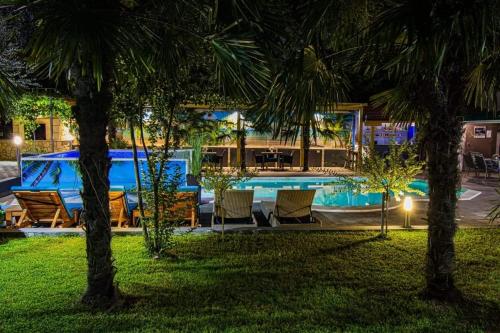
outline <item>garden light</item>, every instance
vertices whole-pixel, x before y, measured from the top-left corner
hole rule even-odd
[[[411,211],[413,207],[412,198],[410,197],[405,197],[403,204],[404,210],[407,212]]]
[[[413,205],[412,198],[410,197],[405,197],[403,203],[403,208],[405,212],[405,215],[404,228],[411,228],[410,217],[411,210],[413,209]]]

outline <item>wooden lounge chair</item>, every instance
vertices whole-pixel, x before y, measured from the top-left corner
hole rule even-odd
[[[224,223],[227,222],[234,222],[240,224],[257,224],[252,212],[253,199],[254,195],[254,190],[229,190],[225,192],[222,203],[217,212],[215,203],[214,205],[214,211],[212,215],[212,227],[214,226],[215,218],[220,217]]]
[[[60,222],[60,227],[68,227],[77,223],[78,223],[79,213],[79,209],[70,209],[65,204],[58,189],[34,189],[12,188],[12,190],[22,210],[21,216],[16,224],[17,227],[22,227],[36,223],[49,223],[52,229]]]
[[[315,223],[316,221],[312,214],[312,204],[315,193],[316,190],[278,190],[275,203],[269,202],[262,202],[262,210],[265,216],[267,216],[268,222],[274,227],[278,226],[282,223]]]
[[[111,224],[116,223],[119,228],[125,223],[125,225],[128,221],[128,206],[127,201],[126,192],[122,190],[110,190],[109,193],[110,220]]]
[[[184,221],[188,221],[191,227],[194,228],[198,226],[198,221],[199,217],[198,210],[198,188],[194,186],[187,186],[180,189],[180,191],[176,193],[176,202],[173,207],[169,213],[175,218],[172,219],[176,220],[180,218],[184,218]],[[135,226],[137,219],[141,217],[139,209],[133,209],[133,220]],[[151,216],[151,211],[146,209],[145,213],[146,217]]]
[[[198,192],[178,192],[176,195],[176,200],[177,200],[171,213],[175,216],[175,215],[183,217],[185,221],[188,221],[191,227],[194,228],[197,226],[198,216]]]

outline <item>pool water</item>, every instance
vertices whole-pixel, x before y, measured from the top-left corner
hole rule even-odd
[[[359,207],[381,204],[381,193],[355,193],[343,190],[339,191],[339,186],[331,185],[340,179],[336,177],[256,177],[240,183],[235,186],[236,189],[251,189],[255,190],[254,201],[275,201],[278,189],[315,189],[316,193],[313,204],[317,206],[334,207]],[[59,188],[65,198],[69,203],[80,204],[81,200],[79,193],[81,186],[81,178],[78,163],[79,151],[67,151],[69,152],[39,155],[22,159],[22,186],[34,188]],[[129,192],[128,198],[132,206],[136,204],[134,167],[131,150],[110,150],[109,155],[112,164],[109,177],[111,187],[119,187]],[[166,172],[168,176],[172,176],[175,172],[179,172],[181,176],[181,186],[186,185],[186,175],[189,171],[189,163],[191,159],[191,150],[177,150],[169,162]],[[428,193],[428,184],[422,180],[416,180],[411,184],[412,188]],[[144,151],[139,151],[139,163],[141,178],[147,171]],[[213,193],[206,191],[202,189],[202,200],[213,200]]]
[[[233,188],[238,189],[250,189],[254,190],[254,201],[271,201],[275,200],[278,189],[315,189],[316,193],[314,198],[313,205],[331,207],[358,207],[374,205],[380,205],[381,201],[381,193],[369,193],[363,194],[346,191],[339,192],[331,183],[339,180],[339,178],[333,177],[256,177],[240,183]],[[412,188],[419,190],[426,194],[428,193],[428,183],[422,180],[415,180],[411,185]],[[202,198],[206,200],[212,200],[214,196],[212,192],[202,190]],[[409,195],[417,196],[414,193]]]
[[[82,188],[81,177],[78,163],[79,151],[69,151],[60,153],[38,155],[38,156],[27,157],[22,159],[22,183],[23,187],[39,188],[52,188],[56,187],[60,189],[74,190]],[[111,159],[111,168],[109,174],[110,186],[121,186],[129,191],[133,191],[136,186],[132,150],[109,150],[109,156]],[[178,150],[168,164],[165,172],[168,176],[172,176],[176,172],[180,173],[180,179],[181,185],[185,185],[191,152],[188,150]],[[147,170],[147,165],[143,151],[138,151],[140,175],[143,179]]]

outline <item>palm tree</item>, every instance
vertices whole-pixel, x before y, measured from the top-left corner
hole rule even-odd
[[[347,27],[362,17],[363,11],[355,10],[356,20],[349,20],[353,17],[355,7],[342,2],[323,1],[306,1],[292,4],[288,3],[285,9],[281,8],[282,12],[281,28],[275,28],[277,37],[265,38],[278,46],[269,47],[274,79],[268,88],[265,95],[253,107],[250,115],[257,127],[270,130],[275,138],[280,137],[294,142],[300,137],[301,147],[301,164],[303,172],[309,170],[308,154],[312,138],[316,139],[319,128],[317,112],[333,112],[335,103],[344,101],[349,83],[335,51],[353,43],[345,38]]]
[[[117,288],[114,282],[115,269],[112,257],[108,202],[109,181],[108,176],[110,165],[106,135],[112,102],[112,87],[114,82],[117,59],[124,59],[132,64],[141,64],[143,72],[156,72],[163,77],[174,71],[179,62],[200,48],[200,44],[209,49],[214,60],[217,76],[227,89],[236,91],[249,99],[266,84],[267,76],[266,66],[257,48],[251,40],[246,38],[232,38],[231,28],[238,24],[218,25],[217,16],[212,16],[219,1],[208,1],[203,7],[195,1],[149,2],[139,5],[134,2],[125,2],[117,0],[43,0],[29,2],[36,26],[28,46],[29,58],[52,78],[66,77],[76,101],[73,111],[79,128],[80,151],[79,164],[82,176],[87,255],[87,289],[83,297],[83,302],[93,306],[107,306],[113,304],[118,295]],[[205,22],[208,30],[199,22]]]
[[[485,60],[493,51],[497,52],[499,20],[497,13],[500,5],[498,1],[442,1],[400,0],[379,14],[370,27],[370,37],[367,55],[369,66],[364,65],[367,70],[379,69],[378,73],[386,73],[395,83],[395,87],[375,97],[379,104],[384,104],[391,117],[398,120],[416,119],[424,132],[424,146],[426,150],[430,200],[427,213],[429,227],[426,267],[426,296],[446,300],[453,300],[460,296],[453,279],[454,256],[455,213],[459,183],[458,154],[462,131],[461,117],[473,107],[470,102],[476,101],[475,105],[480,107],[491,106],[498,85],[490,79],[490,89],[482,89],[486,72],[493,78],[498,77],[498,71],[492,73],[485,65]],[[383,64],[373,59],[383,59]]]
[[[76,101],[73,111],[78,125],[80,146],[79,167],[82,173],[84,214],[83,218],[85,223],[88,272],[87,277],[87,289],[82,299],[84,303],[94,306],[108,306],[118,298],[117,288],[114,282],[115,269],[111,250],[111,230],[109,220],[108,198],[109,184],[108,174],[111,167],[106,140],[106,133],[112,99],[111,89],[113,80],[113,70],[116,57],[123,54],[129,54],[139,39],[137,33],[142,30],[128,15],[133,8],[124,6],[120,1],[114,0],[60,1],[49,0],[32,2],[31,7],[37,26],[28,45],[29,57],[38,67],[46,69],[50,77],[59,78],[65,73]]]
[[[341,100],[346,88],[344,79],[337,75],[329,68],[313,46],[309,45],[303,49],[293,62],[292,69],[287,68],[277,75],[273,81],[259,111],[256,121],[257,126],[264,124],[272,128],[275,137],[284,134],[286,140],[290,139],[294,142],[300,135],[301,149],[301,165],[303,171],[308,171],[308,157],[311,137],[316,138],[319,125],[317,114],[320,108],[326,112],[332,112],[334,103]]]

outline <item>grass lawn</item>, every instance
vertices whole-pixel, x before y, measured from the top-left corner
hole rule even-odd
[[[456,282],[469,302],[453,306],[421,300],[418,295],[424,285],[423,269],[426,245],[426,231],[390,232],[390,240],[382,241],[374,238],[375,233],[291,232],[226,235],[226,240],[221,242],[218,235],[210,234],[177,236],[176,241],[177,260],[151,260],[143,252],[141,236],[114,237],[113,244],[119,287],[132,300],[128,306],[113,313],[91,312],[79,305],[78,301],[84,290],[86,273],[84,239],[80,237],[13,239],[0,245],[0,332],[44,331],[48,332],[111,331],[261,332],[306,331],[323,332],[344,330],[357,332],[432,331],[454,332],[465,331],[500,331],[500,229],[469,230],[458,231],[456,238],[457,263]]]

